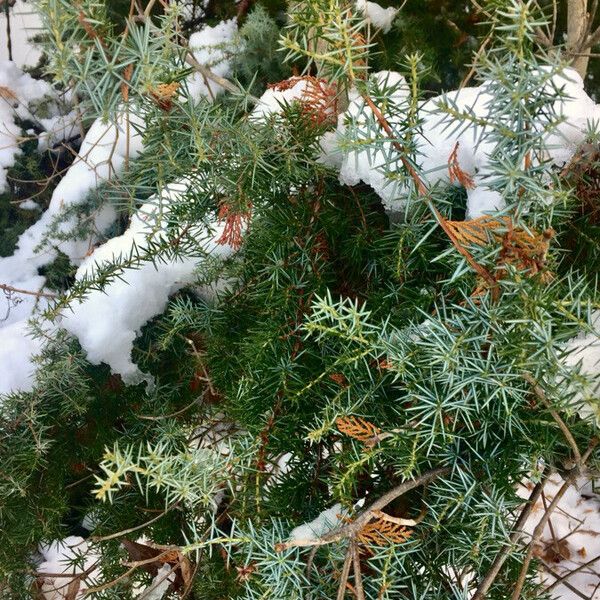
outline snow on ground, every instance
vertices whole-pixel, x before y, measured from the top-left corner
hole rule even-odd
[[[578,405],[580,416],[585,417],[593,417],[600,426],[600,310],[595,310],[591,316],[591,321],[593,332],[584,333],[568,341],[565,348],[566,353],[565,366],[577,368],[583,377],[580,387],[576,390],[575,401]]]
[[[600,558],[600,497],[592,487],[592,481],[586,478],[581,478],[567,490],[552,515],[539,541],[535,546],[534,555],[548,567],[540,570],[540,581],[546,586],[550,586],[559,578],[578,569],[582,569],[551,590],[554,597],[564,600],[577,600],[581,598],[576,591],[593,600],[600,600],[600,560],[587,566],[583,566],[595,558]],[[564,481],[558,474],[550,476],[545,486],[543,495],[538,501],[524,527],[526,535],[525,542],[530,539],[534,529],[545,512],[545,508],[551,503]],[[524,498],[528,497],[533,486],[531,483],[528,487],[520,487],[519,495]]]

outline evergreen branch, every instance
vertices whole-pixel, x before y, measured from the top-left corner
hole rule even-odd
[[[373,112],[376,118],[398,152],[402,163],[415,183],[418,194],[425,199],[426,204],[456,249],[467,261],[474,270],[487,281],[493,294],[496,293],[498,283],[491,273],[476,261],[468,250],[459,242],[451,229],[448,225],[446,220],[432,202],[428,195],[428,191],[423,181],[405,156],[405,150],[400,143],[396,140],[392,129],[390,125],[368,94],[363,93],[362,97]]]
[[[440,467],[431,470],[412,480],[404,482],[389,491],[360,513],[358,517],[350,523],[340,528],[334,530],[314,540],[293,540],[277,544],[275,549],[279,552],[292,547],[302,547],[326,545],[344,539],[354,539],[364,527],[373,517],[375,512],[380,511],[397,498],[418,487],[428,484],[436,479],[449,473],[451,469],[448,467]]]
[[[582,457],[576,442],[572,434],[558,413],[554,410],[549,402],[543,389],[539,384],[529,373],[524,373],[524,379],[531,385],[536,396],[548,409],[551,415],[559,426],[572,450],[576,465],[581,465]]]
[[[539,499],[542,493],[546,481],[542,481],[537,484],[532,491],[513,528],[513,532],[510,537],[508,543],[504,545],[494,560],[488,572],[477,588],[471,600],[483,600],[486,596],[488,591],[494,582],[502,567],[522,535],[522,528],[529,517],[536,503]]]

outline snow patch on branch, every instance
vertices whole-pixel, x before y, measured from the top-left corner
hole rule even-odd
[[[291,541],[307,540],[311,541],[319,538],[335,528],[342,523],[343,519],[348,513],[339,502],[323,511],[312,521],[302,525],[298,526],[292,530],[289,537]]]
[[[195,270],[201,258],[187,256],[181,260],[161,260],[154,263],[144,258],[143,248],[149,243],[161,241],[165,236],[170,204],[177,202],[188,190],[190,185],[187,181],[169,185],[162,193],[143,205],[133,217],[130,226],[123,235],[113,238],[95,250],[82,264],[77,271],[76,279],[93,278],[101,267],[125,260],[139,252],[141,260],[130,266],[101,290],[93,290],[82,299],[73,301],[61,321],[61,326],[79,339],[89,361],[94,364],[107,363],[111,368],[112,372],[121,375],[126,384],[152,383],[152,378],[140,371],[131,358],[134,340],[148,321],[165,310],[170,295],[196,279]],[[226,223],[215,219],[207,226],[197,226],[186,234],[195,239],[202,252],[215,257],[227,257],[234,251],[231,246],[219,243]]]
[[[494,115],[489,83],[484,82],[481,86],[452,91],[422,103],[419,108],[419,115],[422,119],[422,130],[415,135],[419,169],[426,183],[432,186],[440,182],[450,183],[448,160],[457,147],[457,159],[461,169],[472,178],[475,187],[467,190],[467,214],[470,219],[504,208],[504,201],[500,193],[490,187],[490,157],[494,148],[489,139],[485,121]],[[339,117],[337,133],[329,135],[322,144],[325,154],[324,161],[330,164],[340,164],[340,181],[348,185],[355,185],[360,181],[369,184],[382,199],[386,209],[396,212],[404,209],[407,186],[398,177],[403,167],[401,161],[394,158],[390,141],[374,148],[372,144],[362,148],[344,150],[344,136],[350,127],[356,139],[370,140],[375,136],[375,116],[358,92],[351,91],[349,109]],[[551,164],[561,166],[573,157],[577,148],[585,139],[589,123],[600,121],[600,108],[585,92],[581,77],[573,69],[565,69],[562,74],[553,76],[551,85],[563,90],[565,96],[556,100],[553,107],[556,114],[563,116],[563,121],[545,140],[547,153]],[[384,71],[373,75],[372,79],[395,107],[407,106],[409,91],[405,80],[399,73]],[[393,131],[401,133],[407,112],[398,109],[394,114],[384,115]],[[457,112],[467,114],[479,121],[466,125],[459,117],[451,117],[439,108],[440,102],[452,106]],[[343,156],[331,158],[327,156],[335,146],[332,135],[337,139],[337,151]],[[380,138],[386,138],[380,127]]]
[[[189,47],[196,60],[201,64],[209,67],[214,74],[224,78],[230,77],[231,71],[231,58],[236,51],[236,41],[238,29],[236,18],[223,21],[213,27],[206,25],[199,31],[191,35],[189,41]],[[223,87],[213,81],[209,81],[200,73],[192,73],[187,80],[188,93],[195,99],[202,97],[212,98],[224,91]]]
[[[44,291],[45,278],[38,274],[38,269],[52,263],[60,250],[67,255],[73,264],[89,263],[87,257],[97,238],[67,240],[43,245],[52,225],[63,210],[83,203],[91,191],[119,176],[128,160],[136,158],[143,148],[142,136],[145,126],[143,115],[121,109],[110,123],[97,118],[88,131],[76,159],[55,189],[48,208],[36,223],[20,235],[14,255],[0,259],[0,283],[27,290]],[[41,343],[27,336],[27,318],[48,306],[45,299],[30,295],[22,295],[5,320],[0,322],[0,330],[5,337],[0,349],[0,393],[31,389],[35,367],[32,358],[41,349]],[[0,84],[17,97],[9,112],[0,101],[0,148],[7,148],[0,152],[0,193],[5,183],[5,168],[12,165],[18,149],[14,139],[20,132],[14,123],[13,112],[25,119],[28,113],[27,103],[43,97],[53,90],[45,81],[37,81],[24,74],[11,63],[4,62],[0,64]],[[215,74],[225,77],[231,72],[229,57],[233,51],[233,40],[238,28],[233,19],[211,27],[207,26],[190,37],[190,46],[197,61],[210,67]],[[128,323],[121,310],[121,324],[129,326],[119,333],[119,347],[113,354],[94,351],[94,343],[90,341],[91,356],[114,366],[116,372],[132,375],[138,371],[124,356],[145,321]],[[42,122],[48,132],[39,139],[40,150],[53,145],[60,137],[73,135],[72,114],[63,117],[56,114]],[[212,98],[224,90],[217,84],[206,82],[200,73],[192,73],[188,78],[188,92],[193,99]],[[112,206],[104,205],[93,216],[93,230],[103,234],[114,222],[117,214]],[[155,298],[139,314],[154,316],[159,304]],[[76,223],[73,217],[60,222],[60,231],[70,231]],[[89,337],[105,340],[110,345],[109,336],[97,332]],[[154,280],[148,275],[145,283],[161,285],[160,277]],[[13,355],[14,350],[19,352],[19,359]],[[78,328],[73,319],[72,326]]]
[[[7,169],[13,166],[17,155],[21,153],[20,146],[23,140],[21,128],[17,124],[17,119],[32,121],[38,125],[43,126],[55,125],[60,116],[60,112],[56,93],[50,84],[42,80],[37,80],[20,70],[13,61],[0,61],[0,193],[6,191],[7,185],[6,173]],[[50,117],[46,119],[39,119],[36,115],[36,104],[43,100],[50,100],[47,108],[50,112]]]
[[[377,3],[366,0],[356,0],[355,4],[357,9],[362,12],[366,20],[370,22],[375,28],[380,29],[385,33],[389,32],[393,22],[400,9],[392,7],[384,8]]]

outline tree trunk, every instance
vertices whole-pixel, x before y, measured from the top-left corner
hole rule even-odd
[[[571,65],[582,77],[585,77],[589,60],[589,55],[585,55],[590,49],[584,49],[588,15],[587,16],[587,9],[588,0],[568,0],[567,27],[567,35],[566,48],[568,53],[572,56]]]

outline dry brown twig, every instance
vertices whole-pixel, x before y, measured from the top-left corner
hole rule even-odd
[[[325,545],[347,539],[356,539],[365,526],[371,521],[376,514],[397,498],[411,490],[428,484],[451,471],[449,467],[440,467],[427,472],[422,475],[398,485],[375,501],[360,513],[353,521],[335,529],[317,539],[291,540],[276,545],[276,550],[281,551],[293,547],[305,547]]]
[[[58,294],[47,292],[27,290],[14,287],[7,284],[0,284],[0,290],[9,293],[21,294],[34,296],[40,298],[40,297],[51,298],[56,298]]]
[[[359,545],[383,545],[389,543],[404,543],[411,533],[396,518],[388,515],[381,510],[391,502],[414,488],[425,485],[446,474],[451,470],[447,467],[440,467],[432,470],[410,481],[405,482],[389,491],[360,513],[356,519],[330,532],[315,540],[292,540],[275,545],[276,551],[281,551],[293,547],[303,547],[312,546],[307,565],[307,574],[310,570],[317,547],[323,545],[343,540],[348,540],[348,545],[338,587],[337,600],[343,600],[347,588],[351,585],[347,582],[352,568],[354,576],[354,585],[353,590],[357,600],[365,600],[360,560],[360,550]],[[424,515],[423,510],[420,516],[409,524],[415,524],[421,521]]]
[[[594,438],[588,448],[574,468],[569,472],[564,483],[558,491],[534,530],[524,559],[522,565],[520,573],[512,595],[510,600],[519,600],[533,556],[535,545],[542,535],[551,515],[566,492],[576,479],[581,473],[587,461],[600,440]]]
[[[477,588],[471,600],[483,600],[499,573],[502,567],[522,535],[522,528],[529,517],[535,505],[542,493],[546,481],[542,481],[535,486],[525,504],[513,528],[513,532],[510,537],[507,544],[500,550],[493,562],[488,572]]]

